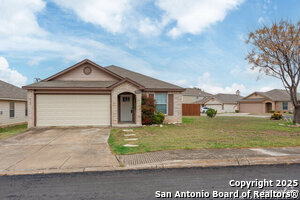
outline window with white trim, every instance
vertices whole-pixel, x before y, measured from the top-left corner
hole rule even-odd
[[[156,111],[160,111],[164,114],[167,114],[167,94],[165,93],[156,93],[155,95],[156,107]]]

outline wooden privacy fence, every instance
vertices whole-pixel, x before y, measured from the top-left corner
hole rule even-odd
[[[182,104],[182,115],[185,116],[200,116],[200,104]]]

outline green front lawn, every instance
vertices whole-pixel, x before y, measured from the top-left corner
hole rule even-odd
[[[219,117],[212,119],[205,117],[184,117],[182,125],[165,125],[162,127],[151,126],[133,129],[136,135],[137,141],[124,141],[125,137],[122,129],[112,129],[109,139],[109,143],[113,152],[117,154],[128,154],[175,149],[188,149],[211,148],[235,148],[258,147],[269,147],[292,146],[300,146],[300,128],[295,128],[277,125],[284,122],[282,121],[272,121],[268,119],[247,117]],[[124,144],[136,144],[140,147],[123,147]]]
[[[9,137],[24,131],[27,129],[27,124],[21,124],[23,125],[18,125],[10,127],[2,128],[0,128],[0,140],[2,140]]]

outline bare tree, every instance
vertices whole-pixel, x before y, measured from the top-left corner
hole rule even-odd
[[[297,92],[300,80],[300,21],[296,24],[290,23],[286,21],[281,21],[278,23],[274,23],[270,26],[272,27],[264,26],[254,32],[250,32],[248,40],[245,42],[252,45],[252,51],[247,55],[246,59],[252,65],[252,69],[259,68],[259,72],[263,72],[267,75],[272,76],[281,80],[285,88],[291,97],[291,101],[294,107],[294,123],[300,123],[300,100]]]

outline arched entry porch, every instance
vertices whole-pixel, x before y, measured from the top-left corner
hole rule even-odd
[[[118,95],[118,123],[136,123],[136,117],[135,119],[136,113],[136,95],[132,93],[128,92],[123,92]]]
[[[267,102],[266,104],[265,102],[265,111],[266,113],[270,113],[272,109],[272,103],[271,102]]]

